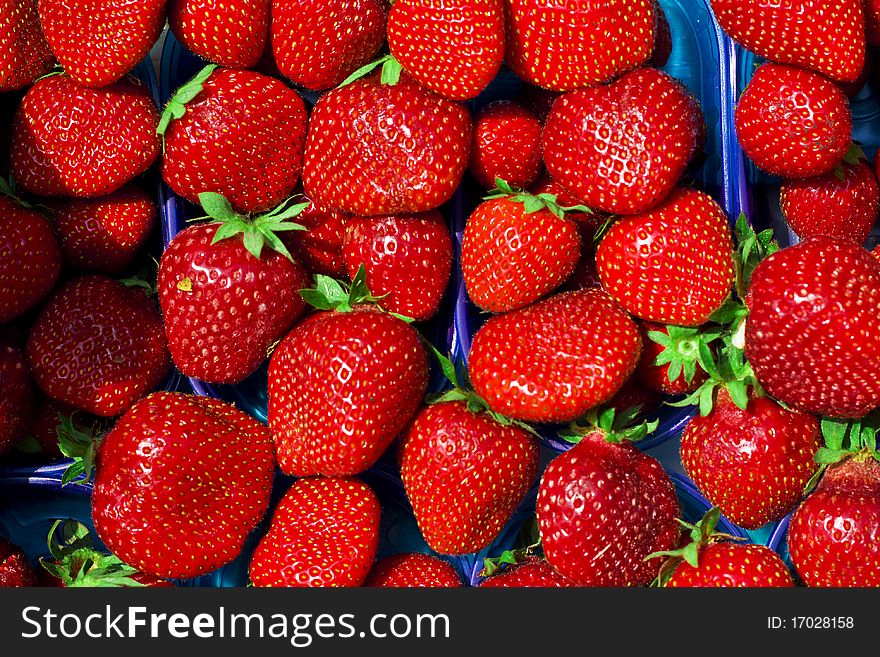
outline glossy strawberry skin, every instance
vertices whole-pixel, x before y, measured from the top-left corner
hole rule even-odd
[[[426,554],[410,553],[408,554],[398,554],[378,560],[373,566],[363,586],[367,587],[390,588],[455,588],[464,586],[461,579],[454,567],[447,562]]]
[[[0,324],[13,320],[38,304],[54,287],[61,270],[61,252],[50,225],[42,215],[34,210],[26,209],[0,194]]]
[[[270,6],[270,0],[237,0],[229,2],[219,2],[215,0],[168,0],[169,24],[176,38],[192,52],[209,61],[233,68],[251,68],[259,62],[264,52],[268,38]]]
[[[170,369],[170,361],[160,314],[142,290],[127,288],[114,280],[100,276],[87,276],[70,281],[56,290],[41,311],[31,331],[27,344],[27,355],[36,384],[49,396],[98,416],[109,417],[121,414],[137,400],[160,384]]]
[[[162,168],[162,177],[176,193],[194,203],[198,203],[198,195],[204,191],[222,194],[238,212],[254,213],[273,209],[291,195],[300,178],[307,117],[304,103],[297,93],[280,81],[251,71],[216,69],[204,84],[202,90],[186,107],[186,114],[180,119],[172,121],[165,135],[165,150]]]
[[[15,588],[34,587],[38,586],[35,574],[23,550],[0,537],[0,588]]]
[[[809,495],[793,515],[789,529],[788,542],[791,558],[797,572],[807,585],[813,587],[880,587],[880,465],[874,460],[864,461],[851,459],[829,467],[815,491]]]
[[[269,531],[259,544],[250,564],[250,579],[256,587],[355,587],[363,584],[374,561],[379,535],[380,505],[373,491],[356,478],[319,478],[300,479],[292,486],[275,511]]]
[[[272,3],[271,20],[271,40],[275,59],[281,72],[294,83],[315,91],[323,91],[339,85],[348,76],[376,56],[385,39],[387,14],[384,0],[285,0]]]
[[[821,236],[851,240],[861,245],[866,239],[876,220],[880,203],[880,190],[872,168],[863,161],[856,164],[841,163],[842,181],[835,171],[816,178],[788,181],[781,187],[780,198],[782,211],[790,228],[802,239],[814,236]]]
[[[307,139],[303,177],[306,194],[319,204],[362,216],[379,216],[425,212],[436,208],[450,199],[461,181],[469,159],[472,124],[468,110],[462,105],[448,101],[404,79],[396,85],[381,85],[376,77],[372,76],[327,93],[320,98],[311,115]],[[389,139],[388,134],[406,135],[406,139]]]
[[[650,212],[623,218],[614,224],[602,239],[597,252],[597,266],[604,288],[629,312],[645,320],[681,326],[698,326],[706,322],[711,314],[721,306],[728,297],[734,282],[733,241],[727,217],[718,204],[708,194],[680,187],[672,193],[667,200]]]
[[[764,0],[711,0],[712,8],[721,27],[736,41],[752,52],[771,60],[814,70],[838,81],[847,82],[856,79],[861,71],[864,58],[865,42],[863,27],[862,0],[811,0],[807,2],[779,2],[769,3]]]
[[[791,574],[780,557],[768,547],[761,545],[749,545],[726,542],[719,542],[708,545],[700,550],[698,558],[698,565],[696,569],[685,561],[680,564],[666,584],[670,588],[710,587],[781,588],[789,588],[795,586]]]
[[[750,399],[746,411],[736,406],[725,389],[720,389],[713,410],[706,416],[696,416],[688,423],[681,440],[681,461],[688,475],[713,505],[719,506],[725,517],[741,527],[753,530],[780,519],[792,510],[801,499],[805,486],[817,469],[812,457],[822,445],[818,420],[810,414],[785,409],[770,398],[762,397]]]
[[[320,274],[339,279],[346,274],[343,256],[343,245],[345,238],[345,225],[352,219],[351,215],[310,202],[309,206],[296,218],[296,222],[305,227],[306,231],[286,231],[278,235],[291,253],[306,269],[312,275]]]
[[[149,91],[129,77],[103,89],[91,89],[79,86],[73,79],[64,74],[41,79],[28,92],[19,108],[13,127],[11,165],[12,174],[22,188],[36,195],[52,197],[67,196],[92,198],[111,194],[150,167],[160,154],[160,141],[155,132],[158,122],[158,112]]]
[[[0,455],[10,450],[26,431],[33,413],[33,385],[29,367],[24,355],[15,346],[0,343]]]
[[[832,82],[815,73],[777,64],[764,64],[755,73],[741,97],[735,112],[735,124],[739,141],[747,156],[763,171],[786,178],[806,178],[830,173],[846,154],[851,144],[852,118],[847,99],[842,90]]]
[[[388,17],[388,40],[391,53],[415,80],[429,89],[452,100],[466,100],[476,97],[495,77],[504,59],[505,39],[504,13],[501,0],[399,0],[393,5]]]
[[[39,0],[39,17],[49,45],[67,73],[81,85],[89,87],[105,87],[115,82],[135,67],[148,53],[161,34],[166,18],[166,0],[143,0],[134,3],[129,0]]]
[[[658,462],[628,443],[616,445],[607,442],[603,434],[598,432],[586,436],[579,444],[550,463],[541,480],[537,504],[537,514],[542,543],[547,560],[558,572],[580,586],[632,586],[645,585],[655,578],[660,565],[659,560],[644,560],[652,552],[674,549],[679,539],[679,506],[672,483]]]
[[[53,66],[54,58],[40,26],[36,0],[1,0],[0,5],[0,92],[7,92],[22,88],[31,84],[39,77],[49,72]]]
[[[538,557],[530,557],[526,561],[505,568],[498,573],[485,579],[478,585],[482,588],[555,588],[575,586],[572,582],[555,571],[545,560]]]
[[[399,459],[404,486],[422,535],[433,550],[442,554],[465,554],[477,552],[491,544],[497,537],[533,484],[538,470],[539,449],[536,440],[523,429],[515,426],[503,426],[487,415],[469,411],[465,402],[448,402],[426,407],[417,414],[401,443]]]
[[[193,577],[213,571],[237,558],[249,533],[257,526],[268,506],[274,468],[271,439],[266,427],[228,403],[206,397],[160,392],[140,400],[119,420],[100,446],[93,498],[93,517],[99,537],[117,557],[149,575],[165,578]]]
[[[380,302],[384,309],[420,321],[429,319],[436,314],[449,282],[452,260],[452,240],[444,219],[439,212],[434,211],[419,215],[402,215],[374,218],[353,218],[346,224],[343,248],[343,255],[348,275],[353,279],[361,265],[365,265],[367,285],[373,295],[383,297]]]
[[[658,393],[666,395],[683,395],[695,391],[708,378],[708,374],[702,368],[698,367],[691,382],[687,382],[686,374],[682,373],[671,382],[668,373],[671,364],[656,365],[655,362],[658,356],[664,351],[664,347],[650,338],[646,333],[651,332],[668,333],[668,328],[664,325],[645,321],[642,325],[643,331],[643,352],[635,376],[640,384]]]
[[[880,263],[861,247],[851,242],[815,237],[770,256],[760,264],[753,275],[747,301],[750,312],[746,327],[746,355],[759,381],[769,394],[790,405],[815,414],[858,419],[880,405],[880,383],[876,376],[880,363],[880,329],[876,321],[876,310],[880,303]]]
[[[661,71],[646,68],[629,73],[608,85],[579,90],[562,96],[556,101],[546,123],[543,135],[545,166],[554,180],[573,192],[589,207],[617,214],[633,214],[649,210],[669,195],[683,174],[697,147],[701,112],[696,101],[680,83]]]
[[[427,357],[416,332],[402,321],[375,309],[364,307],[349,313],[318,312],[299,324],[282,340],[272,355],[269,368],[269,425],[274,437],[280,467],[285,473],[297,476],[325,475],[344,476],[356,474],[370,468],[401,431],[416,411],[426,391],[428,379]]]
[[[507,62],[521,79],[554,91],[567,91],[603,83],[645,64],[651,56],[654,45],[654,6],[652,0],[613,0],[601,3],[554,3],[550,5],[539,0],[507,0],[505,4],[507,23]],[[590,48],[583,48],[583,43],[590,43]]]
[[[673,45],[671,29],[667,16],[657,0],[653,0],[655,20],[654,49],[651,58],[647,64],[652,67],[659,68],[665,67],[668,62],[673,49]]]
[[[470,172],[484,189],[493,189],[496,178],[500,178],[515,188],[527,188],[533,185],[540,174],[542,162],[542,125],[538,118],[521,105],[512,101],[500,100],[487,105],[476,115],[469,168]]]
[[[604,291],[595,289],[558,294],[526,308],[492,318],[475,334],[469,358],[470,375],[476,391],[494,411],[506,416],[528,422],[569,422],[614,396],[635,369],[642,350],[641,335],[635,323]]]

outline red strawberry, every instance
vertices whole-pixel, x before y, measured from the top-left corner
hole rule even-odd
[[[29,368],[24,356],[18,349],[10,345],[0,344],[0,455],[11,449],[24,434],[27,429],[33,413],[33,385]]]
[[[171,367],[160,314],[142,290],[127,288],[120,283],[101,276],[86,276],[69,282],[54,292],[40,313],[28,339],[27,354],[36,384],[49,396],[99,416],[109,417],[121,414],[137,400],[160,384]]]
[[[441,554],[469,554],[485,548],[495,540],[533,484],[538,470],[539,450],[537,442],[527,431],[515,425],[505,424],[464,401],[451,401],[426,407],[417,414],[401,443],[399,458],[403,483],[421,532],[430,547]]]
[[[31,84],[39,77],[49,72],[53,66],[54,58],[41,29],[37,9],[37,0],[0,0],[0,92],[7,92],[25,87]]]
[[[507,62],[519,77],[531,83],[556,91],[567,91],[606,82],[626,72],[644,65],[651,56],[654,46],[654,3],[650,0],[614,0],[602,3],[579,3],[559,2],[549,5],[542,0],[506,0],[505,5],[507,13]],[[590,48],[584,48],[583,43],[590,43]]]
[[[864,66],[860,75],[854,82],[838,83],[841,89],[848,98],[853,99],[865,88],[869,80],[873,79],[876,67],[878,54],[877,49],[873,46],[866,48]]]
[[[763,0],[710,0],[720,26],[735,40],[746,48],[767,59],[815,70],[833,79],[846,82],[856,79],[861,71],[865,46],[862,0],[811,0],[807,2],[767,2]]]
[[[450,588],[463,586],[461,579],[454,567],[447,562],[426,554],[410,553],[390,556],[380,560],[375,563],[363,585],[367,587],[400,588]]]
[[[510,566],[482,581],[478,586],[485,588],[547,588],[570,587],[575,586],[572,582],[555,571],[545,560],[538,557],[531,557],[523,562]]]
[[[212,65],[205,68],[176,92],[163,115],[158,131],[165,136],[165,150],[162,169],[162,177],[176,193],[194,203],[199,202],[199,193],[212,192],[225,196],[237,212],[262,212],[276,207],[291,195],[300,177],[307,117],[304,103],[297,93],[280,81],[249,71],[216,68]]]
[[[271,21],[271,41],[276,62],[281,72],[294,83],[315,91],[322,91],[339,85],[346,77],[373,59],[384,42],[386,26],[386,3],[382,0],[285,0],[272,2]]]
[[[389,14],[387,27],[389,47],[392,55],[414,79],[432,91],[454,100],[465,100],[476,97],[495,77],[504,59],[505,33],[504,14],[501,0],[396,0]]]
[[[469,170],[480,185],[487,189],[492,189],[498,177],[514,187],[526,188],[535,183],[540,172],[542,160],[541,123],[536,116],[517,103],[501,99],[485,107],[475,116],[475,121]]]
[[[357,478],[318,478],[300,479],[292,486],[275,511],[269,531],[259,544],[250,564],[250,578],[254,585],[260,587],[355,587],[363,584],[374,561],[379,537],[380,505],[373,491]]]
[[[768,393],[787,404],[816,414],[837,417],[861,417],[880,405],[880,379],[875,375],[880,369],[880,326],[876,321],[876,312],[880,304],[880,263],[861,247],[851,242],[815,237],[772,255],[763,261],[754,272],[747,301],[750,312],[745,333],[746,355],[758,380]]]
[[[218,2],[214,0],[168,0],[169,25],[176,38],[191,51],[204,59],[226,66],[237,68],[250,68],[256,65],[262,57],[268,40],[270,0],[240,0],[229,2]]]
[[[550,91],[523,81],[521,88],[516,97],[516,101],[539,119],[542,124],[545,122],[559,93]]]
[[[624,411],[638,407],[640,411],[638,415],[643,415],[651,412],[658,408],[663,400],[662,396],[658,393],[640,384],[636,378],[632,376],[604,406],[615,409],[619,411]]]
[[[708,378],[708,374],[702,369],[695,368],[699,334],[698,330],[658,324],[651,322],[644,322],[642,326],[644,334],[643,339],[644,349],[635,375],[640,384],[656,392],[667,395],[681,395],[693,392]]]
[[[382,306],[389,311],[420,321],[429,319],[436,314],[449,282],[452,259],[452,239],[442,216],[437,210],[419,215],[403,215],[364,219],[360,218],[352,219],[346,224],[343,248],[343,256],[348,274],[353,280],[361,266],[366,267],[366,282],[371,291],[381,299]]]
[[[541,480],[537,504],[538,521],[544,552],[551,566],[578,586],[622,586],[645,585],[654,579],[660,565],[657,560],[645,560],[649,554],[674,548],[679,539],[679,506],[672,483],[657,461],[641,452],[629,442],[615,444],[607,441],[604,431],[587,434],[575,447],[559,456],[548,466]]]
[[[70,76],[80,84],[89,87],[102,87],[112,84],[134,68],[148,53],[161,34],[166,18],[166,0],[142,0],[134,3],[129,0],[39,0],[39,17],[47,40],[59,62]]]
[[[30,207],[25,207],[3,194],[4,180],[0,184],[0,324],[16,318],[40,302],[56,284],[61,268],[61,252],[50,225],[42,215]]]
[[[206,209],[218,222],[193,226],[177,235],[163,254],[159,270],[158,288],[169,348],[175,364],[184,375],[213,383],[237,384],[254,372],[265,359],[269,348],[284,336],[306,308],[298,290],[309,286],[309,278],[304,268],[290,256],[273,231],[292,229],[297,225],[285,222],[303,206],[295,206],[275,216],[264,215],[251,220],[235,215],[228,203],[219,195],[203,194],[202,199]]]
[[[662,68],[667,64],[673,49],[673,44],[670,24],[661,6],[657,0],[653,0],[655,19],[654,51],[647,65],[658,68]]]
[[[346,223],[351,220],[351,216],[336,210],[319,206],[312,202],[297,218],[297,223],[305,227],[306,231],[292,231],[283,233],[280,238],[297,260],[299,260],[311,275],[319,274],[332,277],[342,277],[346,272],[343,258],[343,246]]]
[[[867,42],[871,45],[876,46],[880,46],[880,0],[864,0],[864,5]]]
[[[592,208],[620,214],[633,214],[649,210],[667,197],[681,177],[697,148],[701,113],[699,106],[682,84],[661,71],[645,68],[625,75],[609,85],[579,90],[560,97],[555,103],[544,129],[544,161],[551,176]]]
[[[748,157],[761,169],[771,174],[791,178],[804,178],[822,175],[833,170],[846,154],[851,144],[852,120],[847,98],[837,85],[817,74],[788,66],[764,64],[755,73],[741,97],[735,112],[735,124],[740,144]]]
[[[160,141],[155,132],[158,121],[158,113],[147,88],[127,78],[107,88],[95,90],[79,86],[73,79],[65,75],[56,75],[39,80],[26,94],[18,111],[13,129],[11,165],[13,175],[22,188],[34,194],[45,196],[97,197],[110,194],[150,167],[159,155]]]
[[[395,85],[381,84],[375,75],[322,95],[312,113],[307,137],[303,177],[306,193],[317,204],[364,216],[417,213],[435,209],[450,199],[460,182],[468,162],[471,136],[471,119],[466,107],[442,98],[403,78]]]
[[[59,448],[59,430],[64,430],[67,426],[72,426],[74,430],[86,433],[88,425],[97,422],[97,418],[88,415],[67,404],[54,400],[40,393],[35,403],[35,409],[30,423],[27,430],[27,434],[35,439],[41,450],[43,457],[47,459],[61,458],[62,454]]]
[[[36,576],[24,552],[18,547],[0,537],[0,588],[20,588],[37,586]]]
[[[526,308],[492,318],[475,334],[469,358],[469,368],[475,391],[485,400],[493,411],[518,420],[540,422],[569,422],[614,396],[636,368],[643,345],[638,328],[625,312],[603,291],[594,289],[558,294]]]
[[[96,199],[72,199],[50,203],[52,214],[51,220],[59,239],[60,246],[66,262],[80,270],[93,273],[114,274],[125,268],[132,260],[148,238],[156,222],[157,208],[151,197],[140,188],[132,185],[119,190],[108,196]]]

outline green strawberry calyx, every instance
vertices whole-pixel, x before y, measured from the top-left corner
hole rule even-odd
[[[5,196],[24,209],[37,209],[37,207],[23,199],[19,194],[15,178],[11,176],[7,179],[0,176],[0,195]]]
[[[580,205],[565,207],[559,204],[555,195],[548,193],[532,194],[524,190],[515,188],[501,178],[495,177],[495,186],[484,199],[486,201],[504,198],[523,204],[526,214],[533,214],[542,210],[548,210],[556,216],[562,219],[567,212],[576,212],[592,214],[593,210],[586,206]]]
[[[676,382],[683,374],[685,381],[689,384],[693,381],[698,367],[708,373],[703,363],[713,361],[713,357],[710,344],[720,338],[722,331],[717,327],[702,327],[698,328],[667,325],[665,331],[647,331],[648,338],[664,348],[656,357],[653,364],[657,366],[668,365],[667,377],[670,383]]]
[[[524,562],[535,556],[539,556],[541,549],[541,538],[536,516],[532,516],[530,520],[524,524],[517,537],[514,547],[503,552],[498,556],[493,558],[486,557],[483,562],[483,568],[479,574],[483,578],[490,577],[506,566],[514,566]]]
[[[648,421],[636,422],[642,411],[641,405],[637,405],[620,412],[612,406],[599,407],[588,411],[586,415],[570,424],[558,433],[559,437],[569,443],[577,444],[587,435],[599,432],[603,434],[606,441],[611,443],[618,444],[625,442],[639,442],[655,431],[659,425],[659,421]]]
[[[178,89],[169,101],[160,119],[156,133],[164,138],[170,123],[183,117],[186,113],[186,107],[203,89],[205,83],[218,66],[213,63],[202,68],[193,78]]]
[[[371,293],[366,282],[366,267],[362,264],[359,268],[350,285],[325,275],[315,275],[316,287],[299,290],[300,294],[307,303],[320,310],[340,312],[351,312],[355,306],[364,305],[374,305],[385,312],[407,323],[413,323],[413,318],[388,311],[381,307],[380,303],[387,295],[375,296]]]
[[[877,435],[880,430],[880,411],[875,411],[863,418],[852,420],[829,418],[822,418],[820,423],[821,431],[825,444],[814,454],[814,461],[819,467],[805,487],[805,492],[811,491],[817,484],[828,467],[846,460],[866,461],[872,458],[880,463],[880,453],[877,448]]]
[[[834,172],[835,177],[842,182],[846,182],[846,177],[843,166],[844,163],[854,166],[867,159],[862,147],[858,142],[853,142],[850,147],[850,148],[839,164],[835,167]]]
[[[381,57],[363,66],[355,71],[336,87],[338,89],[344,87],[366,76],[373,71],[381,66],[381,84],[393,86],[399,83],[402,71],[402,65],[393,55],[389,54]]]
[[[96,426],[89,432],[80,429],[74,424],[73,415],[61,415],[57,430],[60,452],[73,460],[62,476],[62,487],[72,483],[85,483],[91,480],[94,470],[97,453],[102,438]]]
[[[141,289],[149,297],[158,296],[158,280],[159,262],[151,256],[148,261],[141,267],[137,273],[129,277],[118,280],[122,285],[128,288],[135,289]]]

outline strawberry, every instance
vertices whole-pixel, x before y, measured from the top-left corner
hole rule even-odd
[[[836,167],[834,171],[814,178],[786,181],[780,191],[780,202],[783,214],[790,228],[802,239],[814,236],[821,236],[851,240],[860,245],[865,241],[877,217],[880,200],[880,190],[872,168],[865,162],[859,148]]]
[[[86,414],[67,404],[54,400],[43,394],[38,394],[36,399],[34,412],[26,434],[36,441],[36,445],[31,444],[31,449],[39,451],[45,459],[55,459],[63,457],[59,447],[59,431],[64,432],[70,428],[75,431],[86,433],[88,425],[99,422],[98,418]]]
[[[22,550],[5,539],[0,538],[0,588],[20,588],[37,586],[36,576],[26,556]]]
[[[160,264],[158,290],[170,351],[176,367],[185,375],[213,383],[237,384],[254,372],[265,359],[269,348],[287,332],[306,308],[298,291],[310,284],[306,271],[289,253],[275,233],[303,227],[287,221],[303,209],[302,205],[283,207],[277,212],[250,219],[236,214],[227,200],[218,194],[202,193],[200,198],[205,209],[215,222],[193,226],[178,234],[167,247]]]
[[[579,90],[562,96],[556,101],[546,123],[543,135],[545,165],[553,179],[576,194],[584,203],[592,208],[619,214],[634,214],[651,209],[669,195],[684,172],[697,148],[701,113],[697,102],[681,83],[659,70],[647,68],[628,73],[609,85]]]
[[[234,68],[252,68],[260,61],[266,48],[269,28],[270,0],[241,0],[230,2],[219,2],[215,0],[168,0],[168,15],[169,25],[176,38],[192,52],[202,58],[215,63]]]
[[[719,308],[729,296],[734,282],[733,241],[727,217],[719,205],[708,195],[692,189],[678,188],[662,203],[653,210],[642,214],[622,218],[610,228],[599,244],[596,262],[604,288],[629,312],[645,320],[683,326],[698,326],[706,322],[711,314]]]
[[[745,352],[758,380],[767,392],[784,403],[815,414],[836,417],[860,417],[880,405],[880,381],[876,376],[880,363],[880,328],[874,318],[880,302],[880,263],[861,247],[851,242],[815,237],[767,257],[754,271],[747,301],[750,312],[745,331]]]
[[[559,2],[549,5],[542,0],[507,0],[505,4],[507,20],[507,62],[521,79],[555,91],[566,91],[603,83],[645,64],[651,56],[654,46],[654,3],[650,0],[614,0],[602,3],[577,3]],[[584,48],[583,43],[590,43],[590,48]]]
[[[635,375],[639,383],[651,390],[666,395],[681,395],[693,392],[709,377],[704,369],[697,369],[695,356],[699,346],[697,329],[661,325],[651,322],[642,323],[644,348]]]
[[[866,38],[868,43],[873,46],[880,46],[880,0],[864,0],[865,21],[866,31]]]
[[[51,70],[54,62],[54,58],[40,26],[37,8],[37,0],[0,0],[0,92],[6,92],[29,86],[38,78]]]
[[[538,118],[543,125],[552,108],[553,104],[560,94],[525,82],[524,81],[516,97],[516,102],[522,106]]]
[[[116,281],[100,276],[86,276],[68,282],[53,293],[41,311],[31,331],[27,344],[27,354],[36,384],[50,397],[103,417],[119,415],[145,394],[160,384],[168,372],[170,364],[161,318],[158,311],[145,296],[143,290],[128,288]]]
[[[13,128],[11,163],[12,173],[22,188],[34,194],[45,196],[69,196],[93,198],[110,194],[149,168],[159,155],[160,143],[155,131],[158,121],[158,114],[149,90],[129,77],[103,89],[91,89],[80,86],[66,74],[42,78],[27,92],[18,110]]]
[[[870,46],[865,50],[865,62],[861,73],[857,79],[852,82],[842,83],[838,83],[838,85],[847,97],[854,100],[866,86],[869,80],[874,78],[878,54],[876,47]]]
[[[127,0],[39,0],[39,17],[47,40],[59,62],[68,74],[81,85],[92,87],[102,87],[110,85],[132,70],[149,52],[164,28],[166,16],[166,0],[142,0],[138,2]]]
[[[148,238],[156,222],[158,210],[150,195],[137,186],[129,185],[108,196],[95,199],[69,199],[49,203],[52,212],[51,221],[57,235],[65,261],[80,270],[93,273],[114,274],[125,268],[133,259]]]
[[[469,357],[469,368],[475,391],[493,411],[518,420],[538,422],[568,422],[610,399],[635,370],[642,350],[640,330],[629,317],[604,291],[593,289],[558,294],[526,308],[491,318],[475,335]]]
[[[118,558],[149,575],[165,578],[187,578],[211,572],[237,558],[247,537],[267,511],[274,469],[271,440],[266,427],[230,404],[215,399],[160,391],[146,397],[131,407],[104,439],[99,449],[92,506],[93,517],[99,537]]]
[[[647,64],[652,67],[659,68],[664,67],[668,62],[673,49],[673,45],[671,29],[668,19],[658,0],[653,0],[655,20],[654,49],[651,58]]]
[[[493,79],[499,70],[504,59],[505,43],[504,13],[501,0],[396,0],[389,14],[387,29],[389,47],[392,55],[415,80],[429,89],[452,100],[466,100],[476,97]]]
[[[659,393],[644,386],[635,377],[631,377],[604,406],[622,411],[636,408],[640,409],[638,415],[649,413],[660,407],[663,397]]]
[[[763,0],[711,0],[711,5],[719,24],[733,39],[749,50],[770,60],[814,70],[838,81],[847,82],[856,79],[861,71],[865,47],[862,0],[811,0],[807,2],[767,2]]]
[[[257,548],[250,564],[250,578],[254,585],[260,587],[355,587],[363,584],[374,561],[379,537],[380,505],[373,491],[357,478],[304,478],[293,484],[274,512],[270,529]]]
[[[493,188],[498,177],[512,186],[526,188],[534,184],[540,173],[542,160],[541,123],[535,115],[517,103],[501,99],[488,105],[476,114],[469,170],[480,185],[486,189]]]
[[[228,199],[237,212],[263,212],[276,207],[291,195],[300,177],[307,117],[304,103],[298,94],[282,82],[251,71],[222,69],[210,64],[176,92],[163,114],[158,130],[164,137],[165,150],[162,168],[162,177],[176,193],[194,203],[199,202],[199,194],[206,192],[218,193]]]
[[[30,370],[23,354],[15,346],[0,343],[0,456],[10,450],[24,434],[27,429],[33,413],[33,386]]]
[[[373,566],[363,586],[368,587],[399,588],[454,588],[463,586],[460,576],[452,565],[441,559],[426,554],[414,553],[398,554],[377,561]]]
[[[735,123],[739,141],[746,155],[761,169],[771,174],[789,178],[806,178],[830,173],[846,155],[851,143],[852,117],[846,96],[837,85],[817,74],[788,66],[764,63],[755,73],[741,97],[735,112]]]
[[[294,83],[315,91],[322,91],[337,86],[348,76],[373,59],[384,42],[387,18],[386,3],[382,0],[273,0],[271,11],[271,42],[276,62],[282,74]]]
[[[357,474],[371,467],[406,425],[417,410],[427,388],[428,376],[427,357],[416,332],[401,320],[366,303],[374,300],[365,286],[365,270],[361,268],[348,291],[332,279],[319,276],[317,289],[302,292],[306,300],[323,310],[305,319],[283,338],[271,357],[268,375],[268,420],[275,442],[280,467],[285,473],[300,476],[320,475],[341,476]]]
[[[353,279],[362,265],[366,268],[366,282],[371,291],[382,299],[382,306],[388,310],[419,321],[428,320],[436,314],[449,282],[452,260],[452,239],[442,215],[436,210],[420,215],[400,215],[387,217],[351,219],[346,225],[343,246],[343,256],[348,275]]]
[[[306,231],[291,231],[280,234],[282,241],[296,259],[300,261],[309,273],[313,275],[319,274],[331,277],[342,277],[346,271],[343,259],[343,247],[346,223],[351,220],[351,216],[333,209],[319,206],[312,201],[297,218],[297,223],[305,227]]]
[[[539,557],[532,557],[506,568],[482,581],[478,586],[484,588],[547,588],[570,587],[575,586],[572,582],[554,570],[547,561]]]
[[[0,324],[16,318],[35,306],[49,293],[57,281],[61,267],[61,252],[50,225],[42,215],[27,204],[4,195],[4,191],[10,192],[9,185],[0,178]]]
[[[321,96],[312,113],[307,136],[303,177],[306,194],[317,204],[364,216],[379,216],[425,212],[436,208],[449,200],[460,183],[468,162],[472,127],[469,112],[465,107],[442,98],[403,78],[396,84],[381,84],[375,74]]]

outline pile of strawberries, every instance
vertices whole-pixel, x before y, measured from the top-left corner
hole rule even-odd
[[[546,3],[536,0],[144,0],[8,0],[0,22],[3,180],[0,184],[0,451],[39,448],[74,459],[64,481],[94,481],[91,517],[108,554],[97,552],[84,526],[62,522],[52,528],[53,553],[42,563],[55,586],[158,585],[211,573],[239,557],[249,536],[268,521],[248,569],[255,586],[462,586],[458,571],[436,555],[469,555],[493,544],[538,480],[535,539],[486,563],[484,586],[794,586],[789,565],[765,546],[738,543],[715,531],[721,514],[744,529],[757,529],[793,513],[789,535],[790,560],[799,581],[812,586],[880,586],[880,415],[880,261],[861,246],[876,218],[880,194],[874,172],[853,140],[846,89],[864,70],[866,40],[880,41],[880,2],[814,0],[808,9],[753,0],[713,0],[717,20],[733,39],[765,58],[735,110],[739,143],[759,168],[785,178],[780,205],[801,243],[780,251],[770,231],[756,232],[743,215],[734,224],[717,201],[692,183],[709,130],[699,103],[682,83],[660,70],[676,44],[657,0]],[[698,408],[681,437],[681,463],[713,507],[698,523],[684,523],[673,483],[658,461],[636,448],[658,425],[650,419],[661,403]],[[361,477],[384,457],[393,460],[421,534],[434,554],[401,554],[376,561],[382,503]],[[207,64],[158,111],[148,89],[128,75],[159,39],[166,21],[175,37]],[[158,389],[172,370],[210,384],[240,385],[268,360],[268,427],[226,401]],[[445,354],[429,340],[452,278],[458,275],[484,319],[467,354]],[[201,217],[176,235],[153,266],[147,253],[158,210],[149,193],[157,175]],[[19,549],[0,541],[0,585],[38,581]],[[458,191],[482,198],[467,218],[459,255],[450,237],[448,203]],[[505,66],[523,82],[518,98],[484,105],[477,100]],[[540,473],[541,438],[552,434],[573,443]],[[277,471],[296,478],[267,518]],[[428,395],[432,361],[448,382]]]

